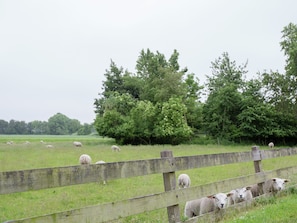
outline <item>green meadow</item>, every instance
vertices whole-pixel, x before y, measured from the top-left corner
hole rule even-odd
[[[92,158],[93,163],[101,159],[107,162],[160,158],[160,152],[164,150],[172,150],[174,156],[189,156],[193,155],[250,151],[252,145],[223,146],[213,145],[180,145],[176,146],[166,145],[144,146],[121,146],[121,152],[113,152],[110,147],[115,142],[111,139],[93,136],[12,136],[0,135],[0,171],[20,170],[50,167],[78,165],[79,156],[84,153],[89,154]],[[100,182],[34,191],[0,195],[0,222],[10,220],[36,216],[69,210],[97,204],[127,199],[157,193],[164,192],[163,179],[161,174],[155,174],[146,176],[108,181],[106,185]],[[182,171],[190,175],[193,186],[254,173],[253,162],[234,164]],[[268,216],[276,211],[285,209],[291,206],[297,195],[294,193],[278,198],[274,201],[260,202],[247,212],[243,213],[237,213],[228,219],[224,219],[224,222],[256,222],[255,219],[263,219],[261,213]],[[167,215],[166,208],[118,220],[114,222],[138,222],[144,223],[167,222]],[[265,171],[290,166],[296,165],[297,156],[278,158],[263,161],[262,166]],[[278,222],[285,222],[286,212],[279,212]],[[83,147],[76,147],[72,145],[73,140],[83,142]],[[296,176],[291,176],[289,186],[297,183]],[[297,213],[290,212],[290,216],[297,219]],[[180,204],[180,211],[182,216],[184,204]],[[13,145],[7,145],[6,141],[13,141]],[[49,143],[54,148],[45,148]],[[41,139],[46,144],[40,143]],[[27,140],[30,144],[24,144]],[[259,149],[269,149],[263,147]],[[181,173],[176,171],[176,175]]]

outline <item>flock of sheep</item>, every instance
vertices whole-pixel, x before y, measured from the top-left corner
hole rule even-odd
[[[223,209],[229,206],[237,203],[244,202],[251,203],[253,198],[259,196],[263,194],[267,195],[272,193],[274,195],[285,188],[285,184],[290,181],[286,179],[276,178],[272,178],[265,181],[263,185],[263,190],[261,190],[260,186],[257,184],[240,188],[234,189],[227,193],[219,193],[201,198],[189,201],[186,202],[184,210],[184,217],[190,218],[204,214],[209,212],[216,211]],[[178,184],[179,188],[186,188],[190,186],[191,181],[189,175],[185,174],[181,174],[178,178]]]

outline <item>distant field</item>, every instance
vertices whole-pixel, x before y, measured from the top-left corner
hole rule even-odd
[[[160,158],[160,152],[164,150],[172,150],[174,156],[186,156],[204,154],[223,153],[228,152],[251,151],[251,146],[228,146],[206,145],[202,146],[196,145],[184,145],[172,146],[168,145],[144,146],[121,146],[121,152],[117,153],[111,151],[110,146],[115,142],[111,139],[104,138],[93,136],[8,136],[0,135],[0,172],[6,171],[49,167],[78,165],[78,158],[83,153],[90,154],[94,163],[98,160],[104,160],[110,162],[156,158]],[[154,175],[109,181],[106,186],[100,182],[66,187],[2,195],[0,201],[0,222],[12,219],[16,219],[53,213],[86,206],[91,205],[136,197],[160,192],[164,191],[162,175],[156,174]],[[254,173],[253,162],[244,163],[205,168],[196,169],[184,171],[190,175],[192,180],[192,186],[204,184],[225,179]],[[165,209],[142,214],[119,220],[118,222],[167,222],[167,214]],[[262,162],[264,170],[278,169],[284,167],[296,165],[297,161],[297,156],[265,160]],[[83,147],[77,148],[72,145],[72,141],[82,141]],[[54,146],[53,148],[46,148],[44,144],[40,143],[42,139],[46,144],[50,144]],[[293,175],[290,184],[297,183],[297,177]],[[14,141],[14,145],[7,145],[6,141]],[[184,204],[180,204],[180,211],[183,213]],[[31,144],[23,144],[28,140]]]

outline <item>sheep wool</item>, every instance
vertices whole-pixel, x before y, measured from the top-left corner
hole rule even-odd
[[[91,157],[90,156],[86,154],[82,154],[79,159],[79,163],[82,165],[89,164],[91,164]]]
[[[179,188],[186,188],[190,187],[191,181],[189,175],[185,174],[180,174],[178,177],[178,184]]]

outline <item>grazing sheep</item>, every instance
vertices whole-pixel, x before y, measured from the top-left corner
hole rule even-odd
[[[255,197],[259,196],[263,194],[263,190],[261,185],[261,189],[260,186],[257,184],[253,184],[255,185],[251,185],[251,190],[250,188],[253,197]]]
[[[25,145],[29,145],[31,143],[29,141],[25,141],[24,143]]]
[[[46,143],[42,140],[41,139],[40,143],[44,144]]]
[[[212,195],[202,199],[200,209],[200,215],[213,211],[223,209],[227,207],[228,203],[228,197],[232,195],[232,193],[217,193],[219,194]]]
[[[251,201],[253,197],[251,190],[252,187],[250,186],[246,186],[248,187],[244,187],[236,189],[231,191],[232,195],[228,198],[230,198],[230,204],[234,204],[239,203],[245,201]]]
[[[192,217],[200,215],[217,210],[223,209],[227,207],[228,203],[228,197],[232,195],[232,193],[224,194],[226,193],[219,193],[214,195],[213,195],[194,200],[188,201],[185,206],[184,213],[185,217],[191,218]]]
[[[191,181],[189,175],[185,174],[180,174],[178,177],[178,184],[179,188],[186,188],[190,187]]]
[[[263,186],[264,193],[266,194],[271,193],[275,195],[278,192],[284,189],[285,189],[285,183],[289,182],[289,180],[285,179],[277,178],[274,178],[266,180]]]
[[[8,145],[13,145],[15,143],[13,141],[9,141],[5,143]]]
[[[101,160],[99,161],[98,161],[94,164],[102,164],[107,163],[105,161]]]
[[[105,161],[101,160],[99,161],[98,161],[94,164],[102,164],[107,163]],[[103,180],[103,184],[106,184],[106,182],[107,181]]]
[[[274,143],[272,142],[271,142],[268,144],[269,148],[273,148],[274,147]]]
[[[76,147],[82,147],[82,143],[80,142],[75,141],[74,143],[73,141],[73,145]]]
[[[86,154],[82,154],[79,159],[79,163],[82,165],[89,164],[91,164],[91,157],[90,156]]]
[[[46,148],[53,148],[53,145],[48,144],[47,146],[46,144]]]
[[[119,152],[121,150],[118,146],[114,145],[111,146],[112,151],[116,151]]]
[[[184,216],[190,218],[197,216],[201,215],[200,214],[200,210],[201,202],[203,198],[199,198],[201,199],[190,200],[192,201],[187,201],[185,207],[184,212]]]

